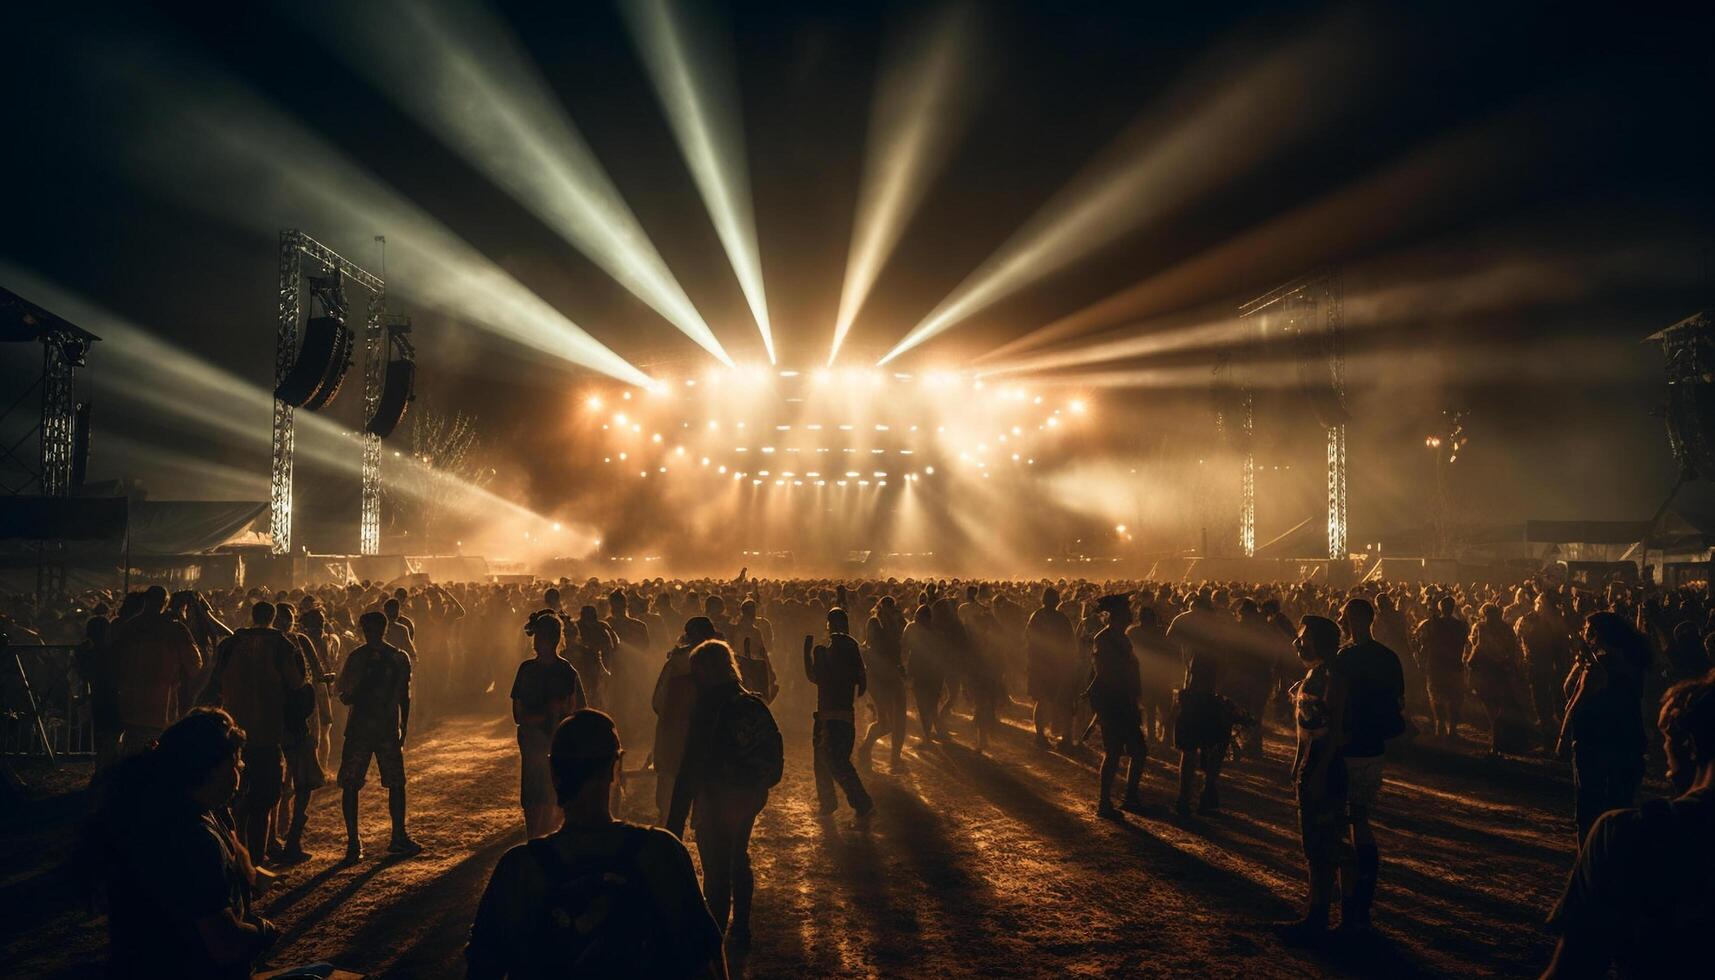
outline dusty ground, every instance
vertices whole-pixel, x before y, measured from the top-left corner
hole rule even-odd
[[[1284,739],[1271,740],[1268,760],[1229,768],[1222,816],[1182,821],[1169,815],[1173,773],[1162,758],[1151,759],[1144,785],[1151,812],[1116,824],[1094,817],[1094,763],[1037,751],[1017,726],[985,757],[963,746],[908,745],[904,772],[890,774],[884,761],[865,777],[881,808],[869,830],[859,830],[845,808],[832,822],[815,818],[806,721],[782,717],[789,749],[786,777],[759,823],[753,850],[758,880],[753,949],[731,962],[736,976],[1293,976],[1528,975],[1540,970],[1552,945],[1538,926],[1571,864],[1570,784],[1560,767],[1544,761],[1485,762],[1468,743],[1455,751],[1421,749],[1391,768],[1376,822],[1384,861],[1376,943],[1332,958],[1283,949],[1267,924],[1292,915],[1303,893]],[[336,790],[318,793],[306,846],[319,854],[262,901],[285,934],[274,965],[322,959],[382,977],[461,977],[461,950],[477,898],[498,856],[521,839],[513,729],[506,719],[462,715],[433,723],[408,749],[412,831],[429,849],[413,859],[335,866],[343,845]],[[16,976],[97,975],[105,923],[89,917],[58,865],[83,804],[61,779],[6,807],[0,871],[0,973]],[[365,836],[372,853],[386,845],[384,793],[372,782],[363,802]],[[652,818],[652,776],[634,778],[625,815],[644,822]]]

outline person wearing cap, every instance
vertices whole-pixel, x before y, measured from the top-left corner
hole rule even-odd
[[[620,774],[624,752],[613,719],[598,710],[582,709],[563,720],[553,734],[550,755],[551,779],[564,822],[554,833],[511,848],[497,864],[481,896],[465,952],[470,979],[493,980],[503,977],[575,976],[727,977],[721,935],[705,902],[687,848],[669,831],[616,820],[612,812],[613,788]],[[566,884],[599,877],[597,900],[572,908],[576,890]],[[609,900],[621,891],[647,906]]]
[[[685,754],[692,714],[697,698],[697,686],[692,675],[690,653],[706,640],[725,639],[707,616],[695,616],[685,621],[683,633],[669,654],[659,673],[652,698],[652,706],[657,718],[652,760],[656,778],[655,796],[661,822],[666,823],[670,811],[673,788]]]
[[[1107,617],[1107,623],[1094,639],[1094,674],[1085,692],[1102,732],[1104,753],[1099,776],[1098,816],[1117,819],[1121,812],[1111,804],[1111,790],[1122,754],[1130,758],[1124,808],[1136,812],[1142,808],[1139,786],[1147,753],[1147,744],[1142,731],[1140,706],[1142,688],[1138,662],[1125,631],[1131,621],[1129,598],[1123,594],[1109,594],[1097,600],[1097,609]]]

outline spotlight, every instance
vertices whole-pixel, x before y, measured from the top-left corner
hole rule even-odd
[[[1046,425],[1050,427],[1057,427],[1059,424],[1059,418],[1052,416],[1046,420]]]
[[[618,458],[622,461],[626,461],[628,458],[628,454],[625,452],[619,452]]]
[[[663,439],[662,435],[658,432],[651,435],[651,442],[657,444],[661,443]]]
[[[710,419],[707,423],[707,428],[711,431],[716,431],[719,427],[718,421]]]
[[[710,457],[705,456],[701,457],[700,464],[705,467],[709,466],[711,463]]]
[[[812,374],[811,378],[813,383],[818,386],[826,386],[832,379],[832,372],[824,368],[815,370]]]
[[[1075,414],[1084,414],[1087,409],[1086,403],[1080,399],[1075,399],[1069,403],[1070,410]]]
[[[1116,534],[1123,535],[1127,532],[1127,526],[1124,524],[1117,524],[1114,529]]]
[[[936,469],[932,466],[926,466],[923,472],[927,475],[934,475]]]
[[[621,427],[625,426],[630,423],[628,417],[625,413],[621,412],[614,415],[612,421],[614,425]]]
[[[604,404],[603,399],[598,395],[591,394],[586,400],[587,407],[593,411],[598,411],[602,409]]]
[[[628,401],[632,399],[632,394],[629,390],[622,392],[622,399]]]
[[[724,465],[720,465],[718,468],[718,473],[724,475],[727,473],[727,467]]]
[[[677,446],[674,450],[674,454],[678,456],[682,456],[686,455],[686,451],[685,447],[681,446]]]

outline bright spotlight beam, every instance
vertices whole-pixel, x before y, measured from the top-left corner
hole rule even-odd
[[[1168,106],[1189,104],[1190,110],[1165,119],[1162,112],[1131,128],[1042,207],[879,361],[883,365],[1019,290],[1057,272],[1190,201],[1259,166],[1274,153],[1311,128],[1340,114],[1365,87],[1357,83],[1383,55],[1379,46],[1346,30],[1324,29],[1259,60],[1239,74],[1220,79],[1192,78],[1184,88],[1192,94],[1166,100]]]
[[[882,68],[872,106],[864,167],[856,206],[850,246],[828,363],[832,364],[882,268],[969,118],[974,19],[972,6],[962,4],[945,6],[925,31],[893,47]]]
[[[558,104],[524,50],[497,19],[463,0],[388,0],[372,3],[341,4],[304,14],[303,21],[411,115],[630,291],[725,365],[734,363],[681,287],[579,131]]]
[[[366,243],[379,231],[389,235],[388,290],[545,353],[641,387],[649,378],[392,188],[224,74],[193,75],[162,55],[129,49],[104,51],[84,60],[87,73],[106,90],[131,93],[114,142],[131,165],[124,171],[151,183],[191,207],[272,238],[281,227],[304,227],[328,243]]]
[[[620,4],[647,72],[760,331],[770,363],[777,363],[764,286],[741,120],[737,118],[738,86],[730,66],[720,64],[706,48],[693,51],[688,43],[684,12],[670,0],[637,0]]]

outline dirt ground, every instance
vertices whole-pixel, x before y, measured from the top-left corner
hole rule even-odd
[[[753,850],[758,881],[752,949],[730,959],[735,977],[1292,976],[1535,975],[1552,947],[1540,924],[1572,863],[1571,786],[1563,767],[1545,760],[1484,760],[1471,741],[1452,748],[1415,747],[1391,767],[1375,821],[1384,864],[1374,943],[1333,956],[1286,950],[1267,926],[1294,913],[1304,891],[1284,734],[1274,731],[1266,762],[1229,765],[1221,815],[1184,820],[1171,816],[1174,771],[1158,748],[1143,783],[1150,811],[1117,824],[1095,817],[1095,762],[1036,750],[1020,721],[984,756],[969,748],[969,720],[953,719],[960,745],[928,746],[911,739],[897,775],[882,760],[864,776],[880,807],[868,829],[856,827],[848,808],[829,821],[816,817],[807,719],[782,717],[788,748],[787,773],[758,824]],[[284,932],[273,966],[324,960],[378,977],[462,977],[462,948],[479,894],[500,854],[522,840],[513,727],[506,718],[466,715],[435,721],[407,748],[412,832],[428,849],[419,857],[337,866],[344,845],[336,789],[317,793],[306,845],[318,858],[292,871],[261,903]],[[99,976],[105,920],[91,917],[62,866],[84,804],[75,769],[54,778],[34,770],[30,799],[9,801],[1,818],[0,973],[12,976]],[[366,842],[373,856],[386,844],[385,794],[372,780],[361,811]],[[652,823],[652,775],[633,777],[624,816]]]

